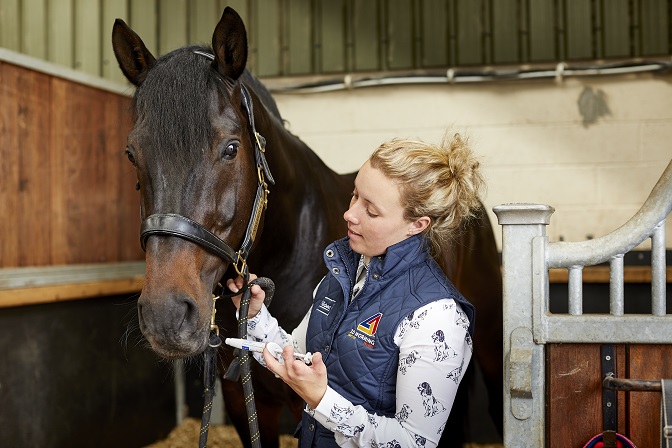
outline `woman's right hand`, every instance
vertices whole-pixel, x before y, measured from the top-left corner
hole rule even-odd
[[[248,312],[248,319],[255,317],[260,311],[265,299],[265,293],[259,285],[253,285],[251,288],[251,297]],[[244,284],[244,280],[240,275],[236,278],[227,280],[226,285],[229,290],[235,293],[241,290]],[[232,297],[232,301],[238,310],[240,309],[240,303],[242,298],[242,294],[240,294]],[[250,282],[258,277],[254,274],[250,273],[249,278]]]

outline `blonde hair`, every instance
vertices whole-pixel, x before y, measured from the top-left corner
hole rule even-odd
[[[476,212],[481,206],[478,193],[484,186],[484,181],[479,169],[479,163],[465,140],[458,133],[450,137],[447,133],[437,146],[420,141],[393,139],[382,144],[374,151],[369,160],[372,167],[378,169],[399,186],[401,205],[404,210],[404,218],[413,221],[425,216],[429,217],[431,221],[425,232],[429,238],[431,254],[438,259],[442,247],[455,236],[463,222],[475,216]]]

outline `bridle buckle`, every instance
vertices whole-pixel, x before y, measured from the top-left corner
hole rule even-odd
[[[239,276],[245,278],[247,273],[247,264],[246,260],[247,259],[242,256],[241,251],[236,252],[237,259],[233,261],[233,265],[235,270]]]

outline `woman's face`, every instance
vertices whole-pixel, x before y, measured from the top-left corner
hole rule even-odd
[[[355,180],[355,186],[349,209],[343,214],[348,226],[348,233],[351,248],[356,252],[365,256],[372,257],[384,254],[389,246],[393,245],[423,230],[426,226],[419,220],[414,222],[405,219],[400,201],[400,194],[397,185],[379,170],[371,167],[368,161],[362,166]]]

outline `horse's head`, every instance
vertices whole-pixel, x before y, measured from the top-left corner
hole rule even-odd
[[[146,251],[146,274],[144,287],[138,302],[140,328],[156,352],[169,359],[197,355],[207,346],[213,302],[212,291],[236,255],[232,248],[240,248],[248,240],[246,232],[253,210],[263,169],[258,169],[260,154],[256,142],[250,105],[244,107],[250,100],[239,79],[245,70],[247,55],[246,33],[242,20],[232,9],[227,7],[213,34],[212,49],[193,47],[179,49],[156,60],[136,33],[118,18],[113,29],[113,44],[115,55],[124,74],[137,87],[134,99],[135,125],[128,137],[126,154],[136,169],[141,198],[142,244]]]

